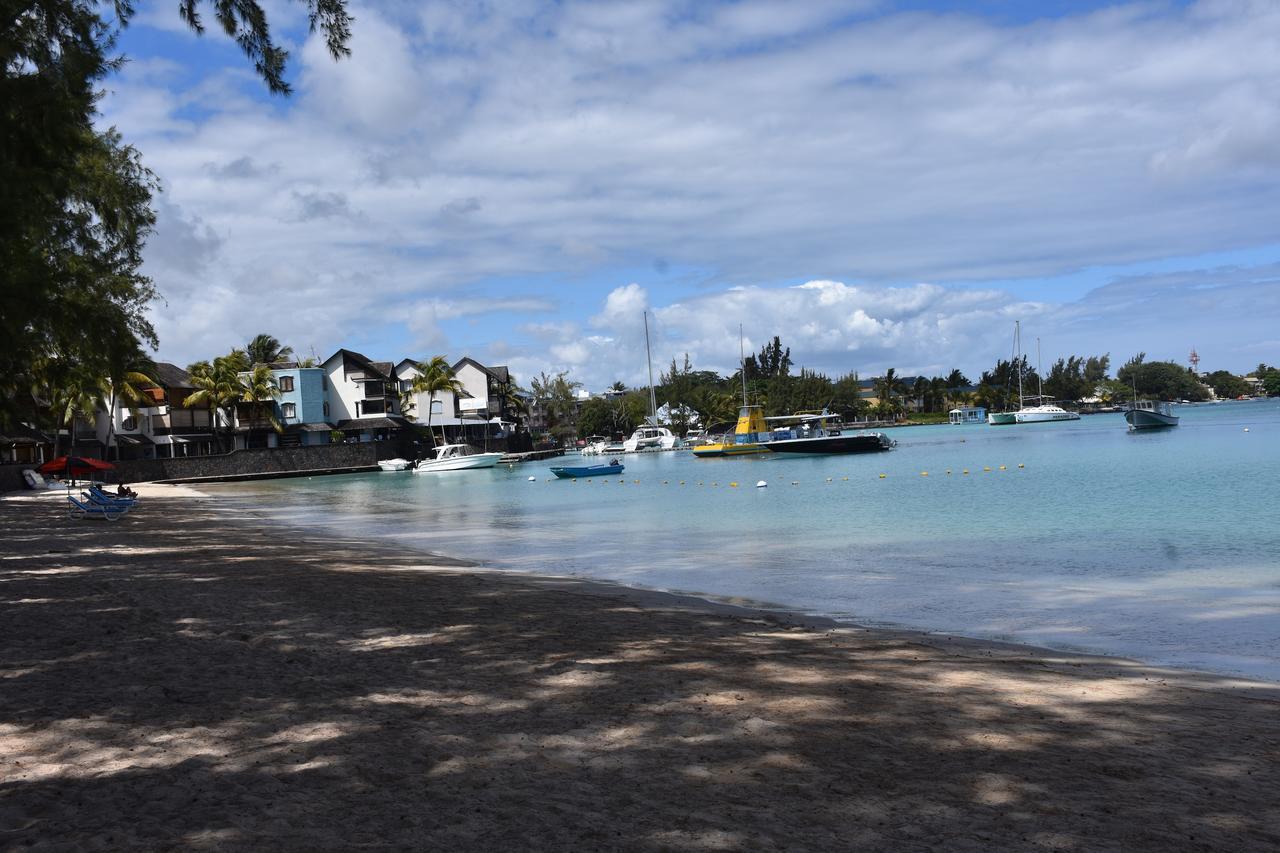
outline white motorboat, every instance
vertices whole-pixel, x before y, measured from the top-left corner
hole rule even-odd
[[[431,458],[419,461],[413,469],[415,473],[431,473],[443,471],[462,470],[494,467],[502,457],[503,453],[493,452],[481,452],[467,444],[446,444],[436,447]]]
[[[1082,418],[1078,413],[1066,410],[1059,406],[1050,404],[1029,407],[1025,407],[1014,413],[1015,422],[1019,424],[1074,420]]]
[[[382,460],[377,463],[383,472],[393,472],[406,470],[411,467],[412,463],[410,460],[399,458]]]
[[[679,445],[679,439],[667,427],[647,424],[639,427],[622,444],[623,451],[629,453],[647,450],[673,450]]]
[[[1178,426],[1179,416],[1174,414],[1171,403],[1161,401],[1145,400],[1137,400],[1124,414],[1130,430],[1161,428]]]

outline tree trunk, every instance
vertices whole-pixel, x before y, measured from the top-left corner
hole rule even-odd
[[[118,447],[116,445],[115,414],[115,405],[116,399],[115,388],[113,384],[111,394],[109,400],[109,407],[108,411],[109,419],[109,429],[107,446],[109,453],[109,458],[119,459]]]

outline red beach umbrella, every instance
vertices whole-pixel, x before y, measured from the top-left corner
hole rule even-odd
[[[36,470],[43,475],[62,475],[68,477],[85,477],[101,471],[113,470],[115,466],[103,461],[89,458],[60,456],[39,466]]]

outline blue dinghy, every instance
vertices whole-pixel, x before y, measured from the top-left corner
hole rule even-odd
[[[571,466],[551,467],[551,472],[561,478],[587,478],[595,476],[605,476],[623,473],[624,465],[615,461],[608,464],[600,464],[588,466]]]

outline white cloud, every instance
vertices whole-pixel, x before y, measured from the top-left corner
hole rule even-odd
[[[725,370],[733,367],[739,318],[759,345],[773,324],[818,360],[848,356],[915,370],[959,358],[964,347],[1003,352],[1011,300],[996,292],[959,289],[952,282],[1060,275],[1076,270],[1274,243],[1280,214],[1280,162],[1273,141],[1280,132],[1280,7],[1267,3],[1140,4],[1017,25],[958,15],[875,13],[876,4],[747,2],[717,6],[688,2],[474,4],[452,0],[405,7],[356,8],[352,59],[334,64],[315,35],[292,55],[298,94],[288,101],[249,98],[243,62],[174,92],[163,61],[140,57],[111,83],[105,110],[168,188],[148,263],[170,305],[156,310],[164,352],[181,360],[204,356],[269,325],[279,338],[325,348],[386,336],[394,349],[456,342],[448,312],[473,292],[529,291],[520,279],[545,281],[558,306],[600,305],[598,313],[574,316],[608,341],[551,340],[563,361],[634,376],[641,287],[607,295],[594,284],[612,270],[667,267],[705,273],[654,313],[664,344],[685,346]],[[173,249],[190,233],[216,253],[217,263],[179,263]],[[707,296],[706,283],[795,281],[815,280],[800,290],[753,287]],[[509,307],[512,331],[544,306]]]

